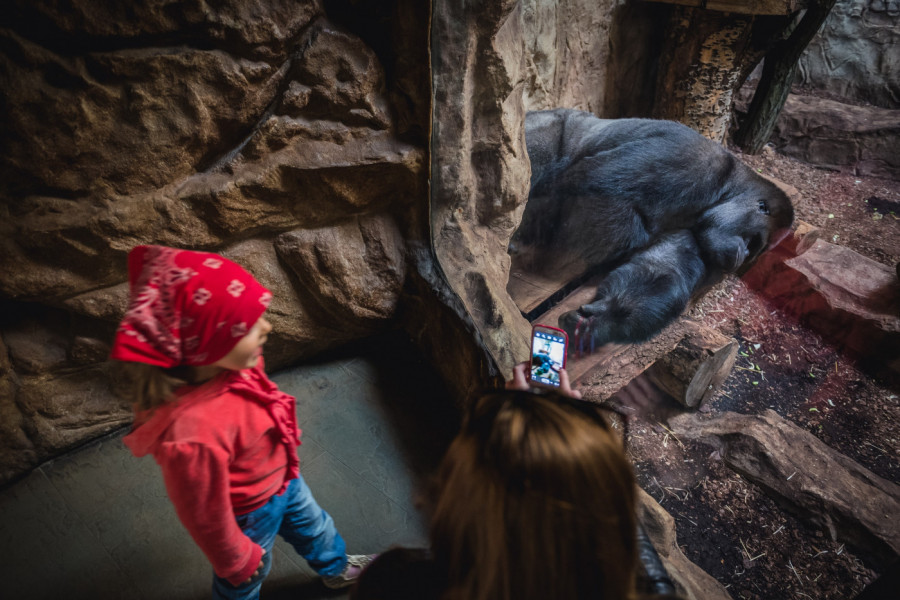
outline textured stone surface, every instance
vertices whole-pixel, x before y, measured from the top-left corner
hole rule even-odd
[[[0,481],[6,481],[23,472],[35,463],[37,456],[33,443],[24,429],[25,420],[15,400],[18,389],[18,378],[12,368],[6,346],[0,336]]]
[[[155,188],[204,168],[212,157],[228,149],[227,140],[254,123],[264,111],[285,75],[280,63],[289,45],[320,10],[313,2],[299,7],[285,0],[267,3],[265,9],[248,12],[239,1],[217,3],[216,8],[185,5],[170,11],[156,4],[128,3],[121,5],[73,1],[61,3],[18,3],[10,9],[12,28],[4,32],[5,59],[0,63],[8,97],[11,150],[4,174],[7,184],[20,186],[32,194],[49,188],[80,195],[100,191],[124,194]]]
[[[274,292],[267,364],[275,368],[384,329],[395,318],[406,276],[406,238],[424,238],[418,228],[427,221],[426,144],[428,110],[427,11],[405,0],[354,9],[342,2],[269,0],[252,4],[231,0],[210,5],[192,2],[161,3],[29,2],[9,2],[0,31],[0,81],[3,85],[0,175],[0,299],[9,305],[0,326],[4,359],[0,387],[5,436],[0,455],[4,480],[34,463],[128,421],[128,413],[111,393],[105,363],[114,329],[128,302],[126,254],[137,243],[152,243],[221,252],[243,264]],[[294,252],[279,257],[272,242],[294,239]]]
[[[25,420],[24,427],[41,457],[47,457],[109,432],[131,421],[131,410],[127,403],[117,399],[111,388],[112,379],[107,369],[103,367],[92,368],[41,376],[23,376],[16,398]]]
[[[385,214],[369,217],[361,217],[334,227],[311,230],[298,230],[283,234],[276,239],[275,247],[282,262],[290,266],[306,296],[315,301],[329,323],[340,324],[344,335],[369,331],[373,324],[394,318],[406,274],[403,237],[393,219]]]
[[[603,0],[599,2],[584,0],[523,0],[521,4],[525,47],[526,77],[525,104],[528,111],[562,107],[576,108],[604,116],[605,112],[608,75],[607,71],[612,49],[610,41],[612,20],[611,14],[624,3],[620,0]]]
[[[8,324],[3,330],[3,336],[11,361],[17,372],[24,374],[38,374],[57,369],[65,365],[67,361],[67,340],[61,315],[57,313],[50,315],[24,315]]]
[[[868,103],[885,108],[900,108],[900,57],[896,51],[900,41],[900,3],[896,0],[847,0],[836,3],[818,36],[812,41],[799,61],[799,71],[795,82],[851,101]]]
[[[265,357],[267,369],[277,369],[292,361],[303,359],[333,347],[352,338],[335,333],[341,330],[332,322],[315,317],[314,303],[309,295],[301,288],[295,286],[288,272],[280,266],[276,251],[271,242],[263,240],[246,240],[222,251],[223,255],[243,265],[264,285],[273,293],[273,298],[266,315],[274,327],[269,335],[271,343],[267,342]]]
[[[434,103],[431,224],[434,248],[444,276],[483,338],[484,344],[503,373],[509,373],[513,365],[528,356],[529,326],[505,290],[509,275],[508,241],[518,223],[527,194],[530,172],[524,141],[524,107],[522,99],[524,69],[521,6],[512,0],[473,7],[459,0],[440,3],[434,7],[432,37],[435,97]],[[471,58],[460,67],[457,61],[463,55]]]
[[[788,99],[779,119],[771,140],[779,152],[811,164],[838,170],[850,170],[858,175],[879,177],[900,180],[900,110],[865,106],[856,106],[813,96],[792,94]]]

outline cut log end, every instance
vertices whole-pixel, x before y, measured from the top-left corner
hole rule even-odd
[[[655,385],[688,408],[697,408],[709,400],[731,372],[738,352],[738,342],[718,332],[692,323],[684,336],[672,350],[654,363],[647,371],[647,375]]]

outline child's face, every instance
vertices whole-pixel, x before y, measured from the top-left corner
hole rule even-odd
[[[262,354],[262,346],[266,342],[268,333],[272,330],[272,326],[264,317],[260,317],[251,329],[226,356],[212,365],[230,370],[239,370],[256,366]]]

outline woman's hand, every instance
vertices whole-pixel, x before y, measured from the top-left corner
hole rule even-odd
[[[505,389],[529,391],[530,387],[525,374],[530,365],[529,361],[518,363],[513,369],[513,378],[505,383]],[[561,385],[558,391],[562,394],[572,398],[579,399],[582,397],[581,392],[572,388],[570,382],[568,374],[564,368],[560,368],[559,371]]]

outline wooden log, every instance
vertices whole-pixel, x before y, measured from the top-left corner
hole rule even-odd
[[[729,467],[756,484],[779,503],[801,518],[829,532],[833,539],[843,541],[873,557],[883,566],[894,562],[900,551],[900,486],[876,475],[854,461],[830,447],[808,432],[782,418],[772,410],[765,410],[761,415],[743,415],[727,412],[706,419],[699,413],[684,413],[669,420],[669,426],[678,437],[700,440],[715,446]]]
[[[685,326],[685,334],[672,350],[655,362],[646,372],[653,383],[685,406],[691,408],[698,408],[710,398],[731,372],[740,346],[737,341],[714,330],[686,321]]]
[[[571,348],[566,367],[572,381],[579,385],[586,399],[602,403],[661,360],[667,366],[660,366],[653,382],[666,392],[675,395],[681,402],[690,401],[694,407],[706,400],[728,375],[734,363],[738,346],[735,341],[703,327],[687,318],[682,318],[669,325],[647,342],[633,345],[609,344],[589,354],[580,353],[578,348]],[[574,291],[556,306],[536,319],[536,322],[555,326],[561,314],[591,301],[596,293],[596,286],[600,279],[596,278]],[[678,376],[664,376],[665,370]]]
[[[679,597],[685,600],[728,600],[732,598],[724,586],[685,556],[677,542],[675,521],[671,515],[645,491],[638,488],[638,517],[661,559],[665,568],[676,587]]]
[[[731,106],[747,62],[755,63],[755,54],[751,44],[753,17],[729,12],[706,11],[701,8],[675,6],[670,16],[660,56],[652,117],[679,121],[712,140],[722,143],[731,121]]]
[[[650,366],[675,347],[684,336],[687,320],[682,319],[671,324],[649,341],[640,344],[630,345],[609,344],[591,355],[574,359],[567,368],[578,384],[585,399],[598,402],[605,401],[621,390],[633,380],[646,371]]]

